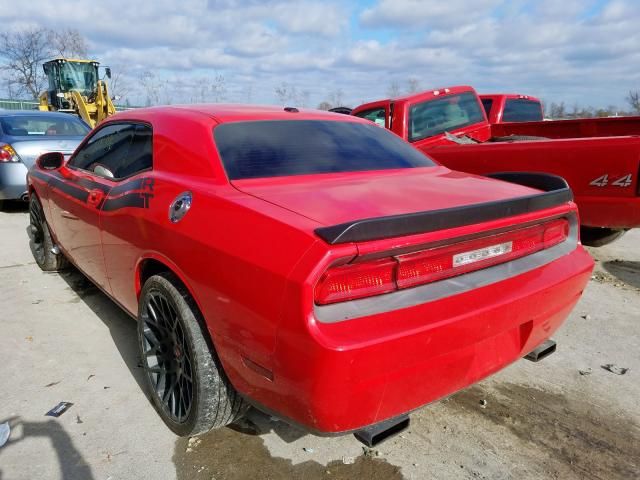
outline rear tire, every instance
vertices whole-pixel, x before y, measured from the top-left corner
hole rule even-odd
[[[148,387],[153,403],[161,418],[170,429],[179,436],[191,436],[203,434],[214,428],[223,427],[240,418],[246,411],[248,406],[227,379],[219,360],[205,333],[204,322],[198,308],[186,289],[175,275],[167,272],[150,277],[145,283],[140,296],[138,316],[138,329],[139,347]]]
[[[30,223],[29,228],[29,243],[32,254],[36,262],[41,269],[46,272],[59,271],[68,267],[69,263],[62,253],[54,253],[54,245],[50,231],[41,204],[36,196],[32,194],[29,204]]]
[[[626,233],[627,229],[617,229],[582,226],[580,232],[582,244],[591,247],[600,247],[611,243],[619,238]]]
[[[509,136],[495,137],[491,138],[491,142],[504,142],[525,141],[534,141],[547,140],[550,138],[538,136],[518,135],[511,135]]]

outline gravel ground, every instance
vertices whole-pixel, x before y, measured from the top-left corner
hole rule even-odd
[[[351,436],[327,439],[308,435],[276,420],[255,413],[250,420],[195,439],[180,439],[170,433],[155,413],[145,395],[137,357],[135,323],[79,273],[44,274],[33,264],[26,238],[27,214],[21,206],[10,206],[0,213],[0,359],[0,424],[8,421],[12,428],[10,440],[0,449],[0,480],[27,479],[283,479],[415,479],[436,478],[459,479],[623,479],[640,478],[640,237],[640,230],[632,231],[612,245],[590,251],[597,260],[596,271],[582,299],[556,337],[558,352],[539,364],[521,361],[473,387],[414,413],[409,430],[372,450],[365,449]],[[62,400],[74,403],[59,419],[43,415]],[[608,364],[630,369],[622,376],[601,367]]]

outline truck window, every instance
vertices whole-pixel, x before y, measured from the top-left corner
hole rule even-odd
[[[270,121],[246,121],[221,124],[214,129],[215,142],[228,178],[232,180],[315,174],[407,168],[436,166],[433,161],[388,130],[373,125],[353,122],[313,120]]]
[[[493,99],[489,98],[483,98],[485,99],[481,99],[487,117],[489,117],[493,103]]]
[[[525,99],[508,99],[505,104],[502,121],[507,122],[516,122],[539,121],[543,120],[542,110],[539,102]]]
[[[357,113],[355,116],[366,119],[374,123],[379,126],[384,128],[386,125],[386,112],[384,107],[377,108],[368,110]]]
[[[430,100],[412,105],[409,110],[409,141],[416,141],[442,133],[485,121],[484,113],[474,93],[470,92],[463,93]]]

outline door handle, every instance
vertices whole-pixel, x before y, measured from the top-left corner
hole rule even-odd
[[[95,207],[98,207],[101,203],[104,198],[104,193],[102,190],[98,189],[94,189],[89,191],[89,194],[87,199],[87,203]]]

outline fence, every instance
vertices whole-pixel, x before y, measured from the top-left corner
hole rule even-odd
[[[38,109],[39,102],[34,100],[24,100],[4,99],[0,99],[0,109],[13,110],[34,110]],[[119,105],[115,105],[116,110],[119,111],[127,110],[138,107]]]

